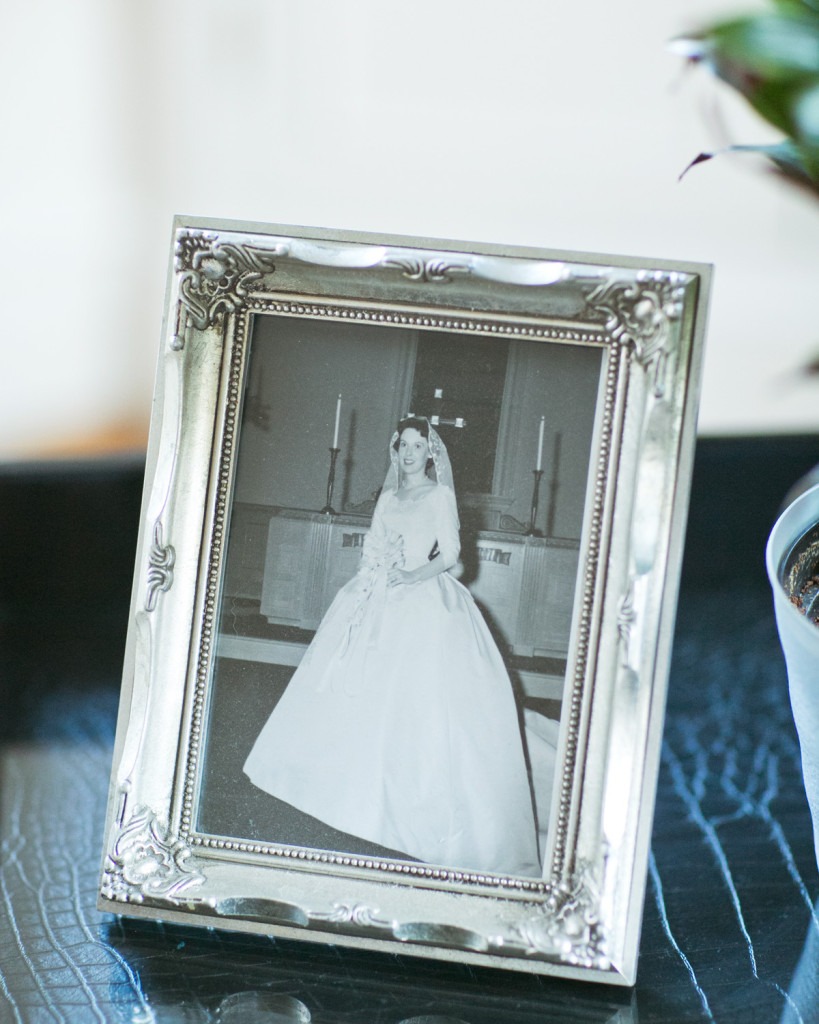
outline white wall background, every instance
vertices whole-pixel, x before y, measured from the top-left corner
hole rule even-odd
[[[748,161],[725,160],[706,165],[678,184],[678,173],[696,153],[724,141],[717,123],[737,142],[770,137],[732,96],[701,73],[687,75],[665,44],[671,37],[745,3],[740,0],[641,0],[568,4],[528,0],[417,0],[411,4],[370,0],[30,0],[4,6],[0,51],[0,340],[0,456],[10,458],[140,442],[149,409],[173,213],[706,261],[717,265],[700,426],[703,433],[815,430],[819,425],[819,378],[802,376],[798,368],[819,352],[815,305],[819,264],[819,207],[777,185]]]

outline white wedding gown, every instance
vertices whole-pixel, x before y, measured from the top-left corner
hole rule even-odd
[[[385,582],[388,569],[397,565],[409,570],[424,565],[436,543],[444,564],[454,565],[460,552],[455,494],[447,485],[439,484],[403,501],[392,491],[384,491],[376,506],[358,574],[337,593],[304,657],[248,756],[244,770],[255,785],[335,828],[425,862],[464,870],[540,877],[537,829],[518,710],[502,658],[470,593],[446,571],[422,582],[389,588]]]

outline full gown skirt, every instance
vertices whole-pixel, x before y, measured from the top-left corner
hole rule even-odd
[[[446,571],[419,583],[387,587],[387,571],[397,565],[409,570],[427,563],[435,546],[447,565],[454,565],[459,554],[458,524],[454,493],[442,484],[402,501],[390,490],[379,499],[365,543],[360,571],[335,597],[305,655],[247,758],[244,770],[254,785],[335,828],[424,862],[472,871],[540,877],[537,830],[518,708],[501,655],[469,591]]]

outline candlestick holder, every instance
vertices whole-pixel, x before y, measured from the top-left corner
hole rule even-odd
[[[341,449],[337,447],[329,447],[330,457],[330,463],[327,482],[326,495],[326,504],[321,510],[321,514],[332,515],[337,515],[336,511],[332,506],[332,502],[335,479],[335,474],[336,462]]]
[[[536,528],[536,524],[539,502],[539,495],[540,483],[543,473],[543,469],[536,469],[532,471],[534,479],[529,526],[525,532],[525,536],[531,536],[538,537],[542,536],[542,532]]]

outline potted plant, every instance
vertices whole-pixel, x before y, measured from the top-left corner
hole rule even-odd
[[[819,198],[819,3],[815,0],[770,0],[772,10],[738,17],[717,23],[699,34],[681,37],[672,43],[672,48],[692,63],[702,65],[739,92],[756,112],[783,135],[779,142],[767,144],[737,144],[720,151],[699,153],[686,170],[724,152],[757,153],[765,157],[778,175]]]
[[[672,48],[692,62],[702,65],[739,92],[759,115],[782,133],[781,140],[772,144],[730,146],[721,151],[761,153],[777,176],[819,198],[819,0],[771,0],[768,10],[723,20],[695,35],[675,40]],[[803,774],[814,825],[814,842],[819,864],[819,469],[797,485],[769,538],[765,560],[773,591],[776,620],[787,665],[791,703],[800,740]],[[696,157],[686,170],[719,154],[707,151]]]

